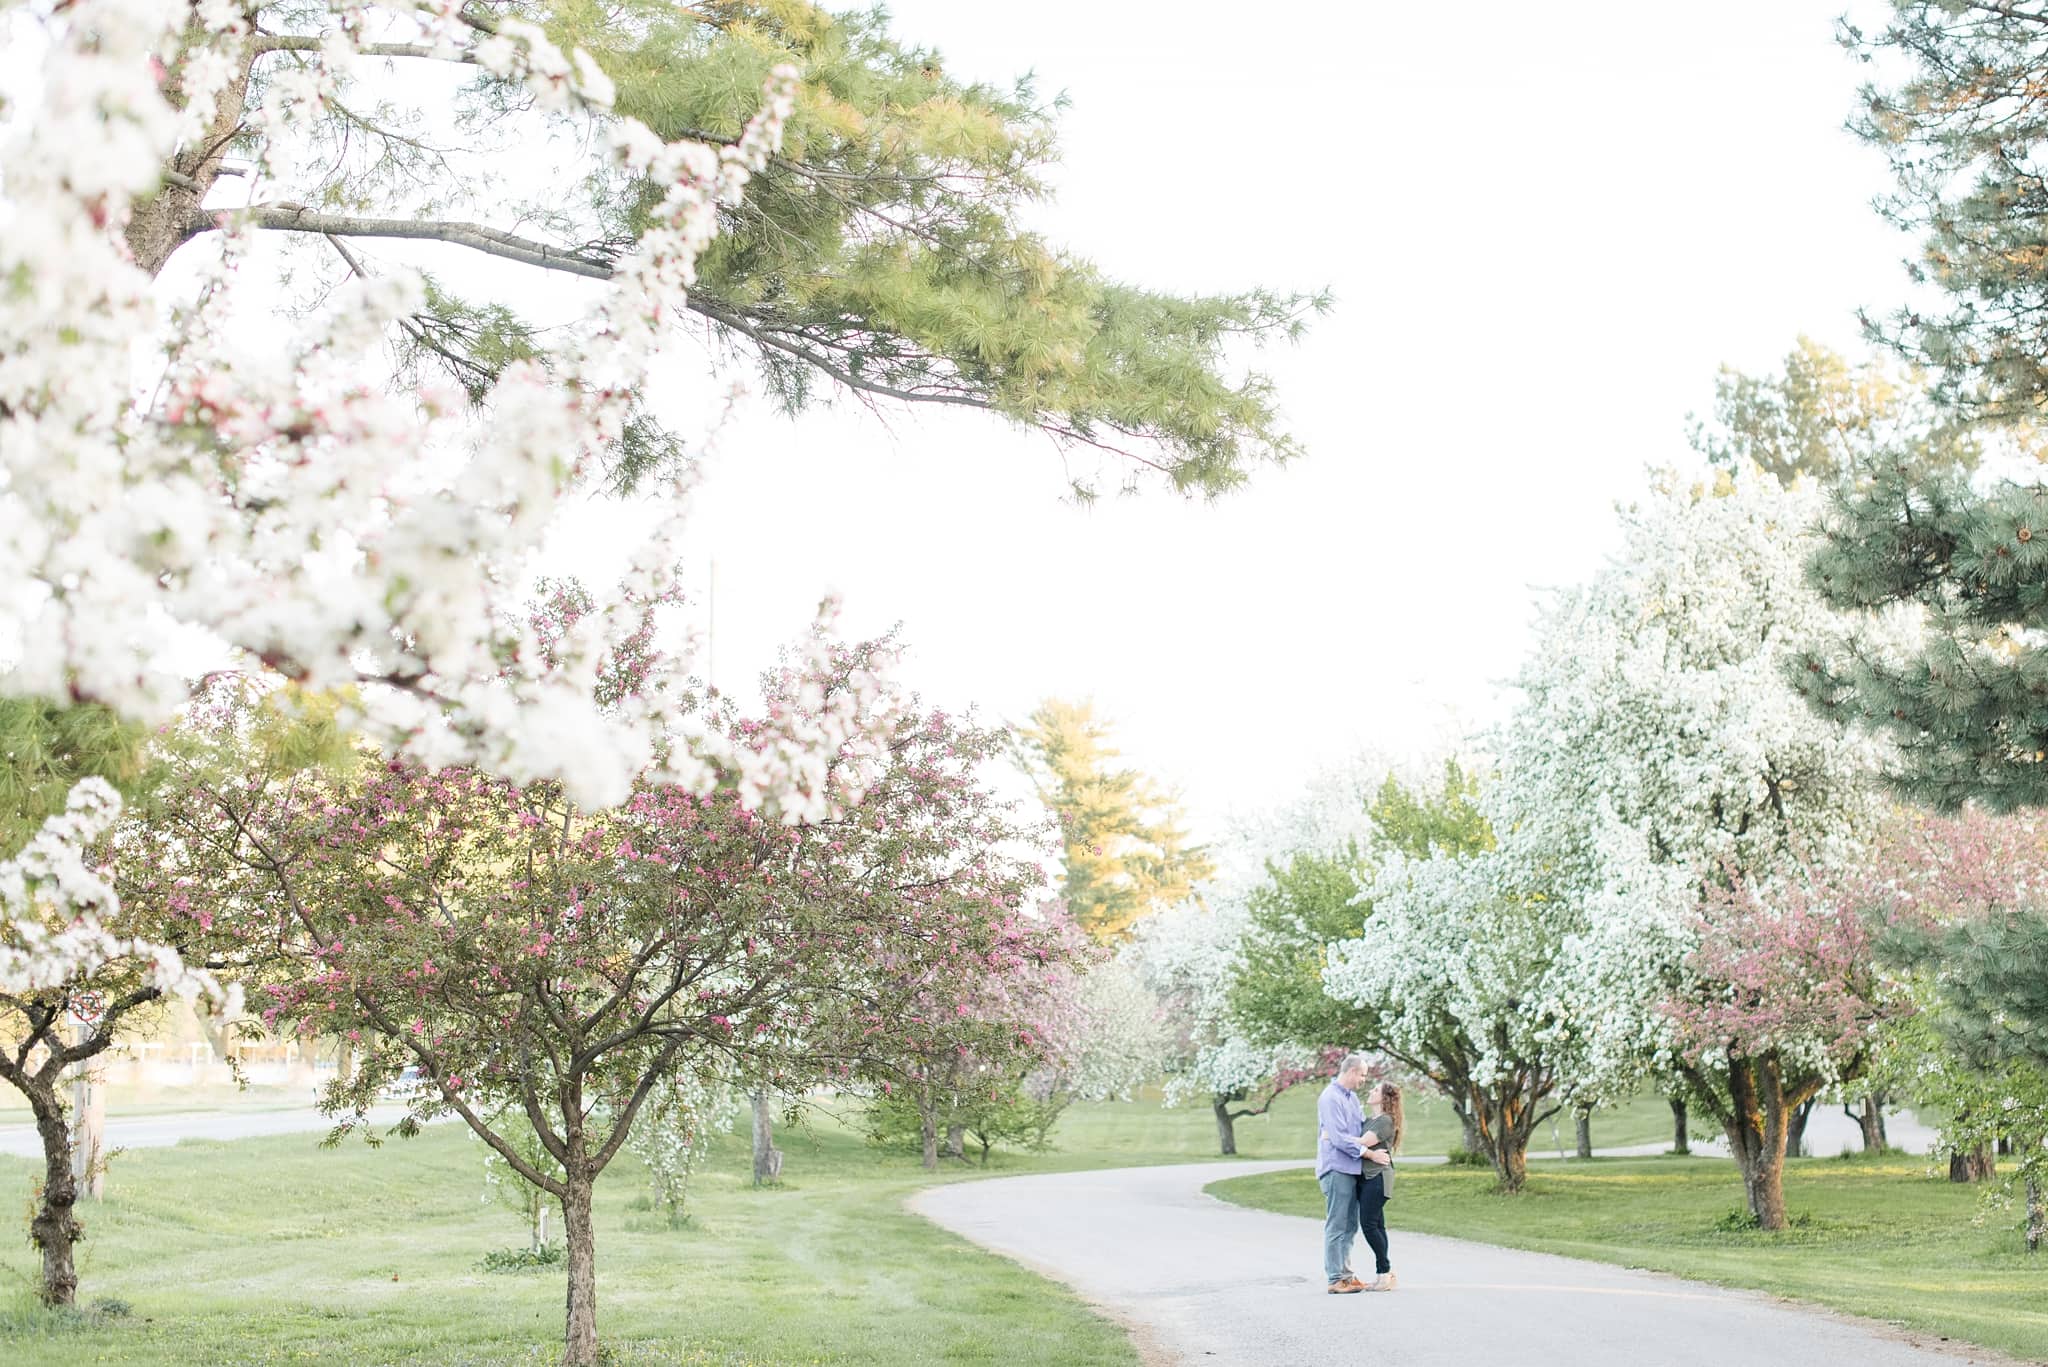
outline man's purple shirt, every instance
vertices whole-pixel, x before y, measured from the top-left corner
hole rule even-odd
[[[1354,1147],[1334,1143],[1333,1138],[1340,1136],[1356,1140],[1364,1131],[1364,1119],[1361,1106],[1356,1094],[1333,1081],[1327,1085],[1318,1102],[1319,1139],[1316,1168],[1316,1177],[1332,1171],[1354,1174],[1363,1173],[1363,1159]]]

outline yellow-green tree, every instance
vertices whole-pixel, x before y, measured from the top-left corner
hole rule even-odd
[[[1071,915],[1095,940],[1120,941],[1139,918],[1189,896],[1197,883],[1213,874],[1214,866],[1202,848],[1189,843],[1178,800],[1136,770],[1118,765],[1119,752],[1108,743],[1109,725],[1096,717],[1092,702],[1047,699],[1016,732],[1019,759],[1058,822],[1063,850],[1062,896]]]

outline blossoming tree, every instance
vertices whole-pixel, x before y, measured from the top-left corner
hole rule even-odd
[[[2010,1140],[2016,1163],[2004,1181],[2024,1190],[2026,1247],[2034,1252],[2048,1236],[2048,1048],[2042,1044],[2042,1022],[2048,1019],[2043,983],[2048,963],[2048,822],[2037,811],[1998,817],[1968,809],[1954,818],[1909,815],[1888,831],[1866,900],[1872,920],[1884,928],[1877,947],[1881,959],[1910,973],[1923,1012],[1917,1023],[1931,1056],[1917,1081],[1933,1093],[1925,1099],[1949,1115],[1942,1135],[1956,1165],[1968,1174],[1973,1154],[1988,1159],[1995,1140]]]
[[[1795,858],[1840,869],[1878,815],[1879,743],[1809,709],[1790,682],[1802,653],[1854,633],[1875,650],[1904,637],[1907,627],[1894,621],[1856,622],[1830,609],[1804,578],[1819,503],[1814,493],[1753,472],[1700,487],[1666,475],[1644,500],[1622,512],[1623,549],[1607,569],[1554,605],[1520,681],[1525,698],[1501,739],[1500,775],[1486,802],[1516,882],[1542,896],[1566,969],[1556,975],[1558,1016],[1584,1039],[1571,1071],[1574,1086],[1597,1093],[1655,1070],[1670,1078],[1677,1060],[1670,1017],[1661,1006],[1684,979],[1686,958],[1699,944],[1698,910],[1712,888],[1762,882]],[[1767,1197],[1782,1159],[1782,1138],[1759,1109],[1731,1109],[1730,1142],[1744,1163],[1756,1216],[1768,1222],[1782,1214]]]
[[[331,1084],[324,1104],[355,1126],[406,1065],[419,1069],[407,1125],[452,1112],[491,1147],[509,1170],[560,1203],[568,1254],[567,1357],[581,1363],[596,1358],[594,1185],[677,1075],[776,1078],[793,1087],[903,1056],[953,1024],[915,1009],[929,982],[958,982],[1017,952],[1019,905],[1037,882],[1033,868],[1007,853],[1018,833],[979,775],[1001,738],[935,712],[903,712],[886,735],[882,758],[838,811],[808,823],[775,822],[728,788],[705,793],[646,779],[615,809],[586,808],[557,782],[514,783],[464,767],[429,770],[406,758],[367,757],[357,773],[254,795],[237,785],[199,782],[177,817],[178,844],[209,876],[195,881],[213,914],[248,918],[277,949],[256,995],[266,1021],[344,1035],[364,1050],[354,1075]],[[769,723],[720,714],[735,746],[773,745],[781,727],[811,728],[873,663],[874,647],[835,648],[827,685],[793,668],[768,680]],[[538,1140],[552,1166],[535,1166],[493,1120],[508,1108]],[[825,774],[869,762],[852,747]]]
[[[1256,1040],[1240,1026],[1230,1010],[1229,988],[1238,967],[1248,916],[1242,900],[1224,890],[1212,901],[1195,898],[1137,922],[1132,942],[1122,952],[1161,1002],[1161,1013],[1169,1028],[1166,1097],[1170,1105],[1198,1099],[1209,1103],[1217,1126],[1219,1150],[1225,1156],[1236,1154],[1235,1120],[1265,1114],[1282,1092],[1319,1074],[1323,1062],[1317,1049],[1290,1042],[1278,1044]]]
[[[1911,1010],[1906,992],[1879,969],[1866,919],[1885,886],[1885,871],[1861,862],[1850,868],[1795,865],[1770,877],[1712,889],[1686,928],[1690,941],[1676,986],[1659,1006],[1674,1028],[1675,1067],[1729,1135],[1751,1212],[1763,1229],[1786,1227],[1783,1165],[1790,1117],[1827,1087],[1854,1079],[1867,1067],[1885,1024]]]
[[[1541,898],[1516,885],[1510,868],[1496,853],[1440,853],[1418,859],[1392,851],[1366,891],[1372,909],[1357,937],[1331,944],[1322,980],[1330,997],[1370,1013],[1371,1037],[1363,1043],[1428,1078],[1467,1115],[1503,1191],[1519,1191],[1526,1178],[1526,1150],[1538,1124],[1557,1110],[1578,1037],[1560,1004],[1561,928]]]

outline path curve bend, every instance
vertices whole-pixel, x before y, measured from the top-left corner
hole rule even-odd
[[[1984,1350],[1958,1349],[1925,1335],[1699,1282],[1572,1259],[1395,1230],[1393,1252],[1402,1287],[1391,1294],[1328,1296],[1322,1284],[1318,1222],[1239,1207],[1205,1194],[1203,1187],[1222,1178],[1304,1166],[1294,1161],[1213,1163],[1038,1175],[957,1183],[921,1189],[910,1207],[943,1227],[1068,1285],[1131,1328],[1150,1362],[1257,1366],[1378,1359],[1413,1367],[1570,1364],[1574,1367],[1727,1367],[1731,1364],[1854,1364],[1858,1367],[1950,1367],[2012,1361]]]

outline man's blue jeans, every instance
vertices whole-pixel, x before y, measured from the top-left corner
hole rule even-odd
[[[1326,1200],[1326,1218],[1324,1256],[1326,1276],[1331,1284],[1342,1278],[1349,1261],[1353,1241],[1360,1227],[1359,1174],[1331,1171],[1321,1174],[1318,1180]]]

